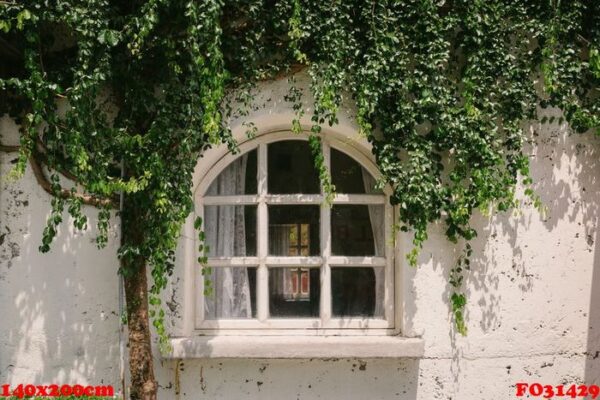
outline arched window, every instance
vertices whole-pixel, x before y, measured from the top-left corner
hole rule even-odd
[[[384,192],[377,188],[375,176],[377,172],[367,157],[347,143],[322,140],[323,153],[337,193],[331,204],[327,204],[308,144],[304,137],[290,133],[280,132],[266,135],[246,143],[242,154],[228,154],[215,163],[204,176],[196,191],[196,213],[203,217],[210,271],[204,276],[197,275],[196,286],[195,328],[199,330],[230,329],[313,329],[317,330],[390,329],[394,327],[394,280],[392,231],[393,211]]]

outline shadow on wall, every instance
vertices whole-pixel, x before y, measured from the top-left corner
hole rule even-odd
[[[99,252],[94,243],[94,228],[82,233],[74,232],[69,219],[61,227],[49,254],[41,254],[38,250],[46,218],[50,210],[50,197],[36,184],[31,172],[27,172],[22,179],[11,183],[2,178],[0,201],[0,298],[2,321],[0,325],[0,382],[11,384],[74,384],[113,385],[115,391],[119,391],[118,305],[116,251],[114,235],[107,248]],[[9,170],[16,155],[0,153],[0,175],[4,176]],[[89,220],[94,221],[96,213],[86,209]]]
[[[530,141],[526,149],[530,157],[530,167],[535,192],[547,208],[547,213],[535,211],[530,200],[526,199],[516,214],[498,215],[486,224],[484,218],[475,222],[484,242],[476,241],[474,255],[483,255],[475,259],[466,283],[469,293],[479,297],[481,331],[488,333],[500,328],[507,313],[504,303],[510,299],[507,283],[520,289],[521,304],[529,309],[538,310],[530,315],[527,311],[523,311],[524,324],[517,328],[531,333],[532,338],[537,336],[548,352],[560,354],[560,348],[573,349],[573,356],[585,356],[585,368],[571,373],[587,384],[600,383],[600,270],[600,251],[598,225],[600,214],[600,139],[592,132],[581,134],[572,133],[566,124],[536,124],[530,126]],[[509,259],[494,243],[499,235],[510,244],[512,255]],[[544,110],[549,117],[560,116],[558,110]],[[589,311],[586,306],[588,293],[591,293]],[[499,309],[501,295],[506,299],[502,301],[503,311]],[[520,316],[518,309],[509,309],[510,312]],[[563,343],[572,341],[571,348]],[[550,347],[554,340],[557,347]]]
[[[416,335],[424,335],[428,355],[439,354],[451,360],[451,374],[458,389],[463,356],[468,354],[472,357],[514,357],[569,353],[582,358],[587,354],[585,369],[572,372],[589,384],[600,381],[600,235],[597,231],[600,211],[600,139],[591,132],[582,135],[570,133],[566,124],[535,124],[527,127],[529,141],[524,150],[530,156],[531,170],[535,190],[548,210],[547,214],[539,213],[523,195],[521,188],[517,196],[522,200],[521,207],[513,213],[495,214],[490,218],[476,213],[471,224],[478,232],[478,237],[472,241],[473,251],[470,271],[465,274],[463,287],[469,302],[466,309],[469,334],[463,341],[449,325],[444,331],[431,329],[432,317],[440,321],[445,314],[450,319],[451,306],[449,299],[453,289],[447,282],[450,270],[460,253],[461,246],[448,243],[445,238],[443,224],[432,226],[430,237],[419,259],[420,268],[409,272],[403,289],[406,293],[405,322]],[[593,271],[593,280],[588,330],[588,298]],[[542,114],[559,115],[558,110],[544,110]],[[411,250],[409,241],[405,250]],[[423,270],[431,267],[434,272]]]
[[[587,289],[588,281],[583,279],[592,269],[590,253],[594,251],[593,246],[600,205],[600,139],[591,132],[584,134],[573,134],[566,124],[548,124],[534,123],[527,128],[529,141],[524,152],[529,155],[533,188],[546,210],[536,210],[530,200],[518,192],[517,197],[522,200],[520,207],[514,212],[495,215],[491,220],[483,217],[475,218],[474,226],[481,235],[474,243],[473,269],[467,276],[466,287],[480,297],[478,301],[481,311],[480,327],[483,332],[493,331],[502,324],[497,311],[501,296],[495,292],[501,283],[508,279],[513,286],[517,285],[523,296],[533,292],[537,284],[536,296],[540,294],[541,287],[548,284],[545,279],[555,279],[558,274],[564,274],[564,280],[569,280],[569,273],[574,271],[570,282],[565,282],[565,290],[572,283],[578,283]],[[550,301],[559,297],[577,296],[576,292],[558,292],[548,291],[544,296]],[[559,110],[542,110],[542,115],[555,116],[558,121]],[[510,258],[503,250],[502,245],[510,245]]]
[[[585,384],[589,385],[593,384],[600,385],[600,234],[596,232],[592,283],[589,310],[589,319],[586,356]],[[593,222],[596,227],[600,221],[597,215]],[[600,201],[600,197],[597,197],[597,201]]]
[[[536,191],[541,197],[543,203],[549,207],[549,216],[542,221],[549,231],[553,231],[558,240],[554,243],[548,243],[541,251],[551,253],[555,247],[565,246],[570,242],[570,249],[565,260],[551,259],[564,269],[561,279],[563,286],[558,291],[548,294],[567,299],[589,294],[589,307],[566,310],[581,317],[587,323],[582,338],[588,337],[582,348],[582,354],[585,358],[585,368],[581,378],[586,385],[600,384],[600,234],[597,229],[600,218],[600,138],[591,131],[584,134],[564,133],[568,130],[564,124],[558,126],[547,134],[542,134],[543,125],[538,124],[533,127],[534,142],[538,145],[533,148],[532,173]],[[531,277],[526,274],[526,261],[522,257],[522,253],[515,251],[515,255],[521,259],[516,267],[525,272],[525,277],[531,282]],[[575,226],[574,230],[563,232],[563,220]],[[567,327],[563,335],[578,337],[571,327]],[[583,298],[581,303],[586,304],[588,298]],[[550,110],[550,116],[559,114]],[[529,220],[523,222],[530,224]]]

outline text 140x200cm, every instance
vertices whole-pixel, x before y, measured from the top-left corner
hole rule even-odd
[[[45,385],[20,384],[12,388],[10,384],[5,384],[0,387],[0,397],[7,397],[11,396],[20,398],[36,396],[46,396],[50,397],[69,396],[81,397],[82,396],[97,396],[101,397],[110,396],[114,396],[114,390],[112,386],[108,385],[101,386],[83,385],[78,384],[72,385],[65,384],[63,385],[55,385],[57,384]]]

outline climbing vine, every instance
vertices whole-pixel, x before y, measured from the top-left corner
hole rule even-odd
[[[600,131],[600,3],[592,0],[438,0],[309,2],[300,0],[133,0],[59,0],[52,2],[0,1],[0,49],[3,61],[0,70],[0,114],[9,113],[21,127],[21,144],[12,177],[23,175],[28,162],[37,163],[36,176],[55,197],[40,249],[47,252],[66,208],[80,230],[88,224],[81,210],[82,203],[100,206],[98,246],[105,245],[107,228],[122,195],[124,200],[118,214],[122,222],[121,273],[134,275],[140,259],[152,269],[153,282],[148,292],[154,323],[164,343],[166,333],[159,295],[173,269],[174,251],[182,224],[193,208],[191,185],[193,168],[205,149],[222,143],[238,151],[226,122],[232,114],[246,115],[258,81],[279,78],[305,68],[311,80],[310,93],[304,93],[291,76],[288,97],[298,114],[289,127],[299,134],[308,134],[322,182],[330,196],[335,190],[325,169],[319,144],[322,124],[337,124],[337,113],[343,102],[353,101],[360,131],[371,143],[384,183],[394,189],[390,201],[399,208],[399,228],[412,233],[414,249],[408,253],[409,264],[416,265],[431,222],[443,220],[449,241],[467,243],[450,274],[452,310],[458,331],[465,334],[463,278],[472,250],[468,244],[477,234],[469,222],[475,210],[505,211],[516,206],[515,189],[520,182],[534,206],[543,207],[533,191],[524,144],[523,122],[536,119],[539,107],[559,107],[575,132]],[[313,127],[303,133],[299,120],[310,109]],[[65,177],[78,183],[65,189]],[[249,136],[257,129],[248,125]]]

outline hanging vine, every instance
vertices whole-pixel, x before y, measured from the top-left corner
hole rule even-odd
[[[412,233],[414,249],[407,254],[409,263],[416,266],[430,223],[443,219],[449,241],[471,240],[478,234],[469,223],[476,209],[505,211],[515,206],[515,188],[520,181],[536,206],[542,206],[531,187],[528,160],[523,151],[523,122],[537,119],[537,107],[559,107],[575,132],[600,131],[600,2],[589,0],[454,0],[352,1],[309,2],[300,0],[113,1],[103,0],[39,2],[33,1],[0,1],[0,49],[5,60],[0,68],[0,114],[8,113],[21,125],[21,144],[12,176],[22,175],[30,158],[38,160],[51,171],[50,188],[55,197],[40,250],[47,252],[66,207],[80,229],[87,225],[80,204],[104,204],[98,222],[100,231],[106,232],[114,197],[123,192],[125,200],[121,212],[123,242],[119,252],[123,274],[133,274],[138,257],[152,268],[153,283],[149,290],[155,325],[165,345],[166,334],[159,296],[173,267],[174,251],[182,224],[192,210],[191,177],[195,163],[205,149],[224,142],[234,152],[237,146],[226,123],[235,102],[251,105],[255,83],[306,68],[311,80],[309,96],[291,82],[289,98],[298,114],[289,127],[299,132],[304,103],[311,107],[313,126],[309,133],[315,160],[328,195],[335,193],[318,147],[322,124],[337,124],[336,114],[343,101],[354,101],[361,133],[369,139],[385,184],[394,189],[390,201],[399,208],[399,227]],[[465,334],[464,309],[466,299],[460,285],[472,250],[468,246],[451,271],[452,309],[458,330]],[[66,172],[77,184],[78,191],[66,196],[59,171]],[[107,242],[103,232],[98,242],[99,246]]]

